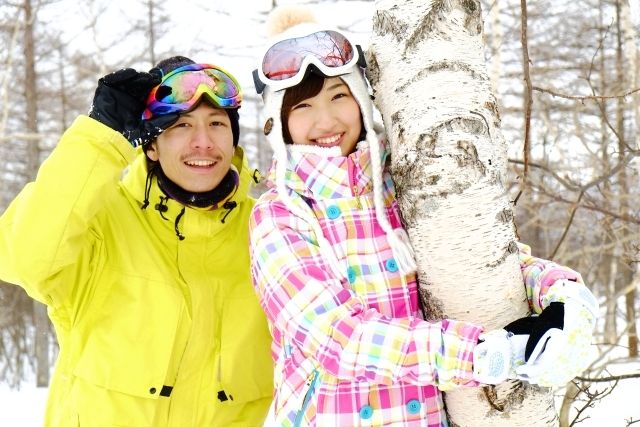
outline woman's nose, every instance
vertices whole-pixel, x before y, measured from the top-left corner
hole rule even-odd
[[[337,121],[336,115],[330,108],[325,108],[317,112],[316,121],[316,125],[319,129],[326,130],[331,130],[335,125]]]

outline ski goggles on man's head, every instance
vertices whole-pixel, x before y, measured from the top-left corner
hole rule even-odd
[[[190,64],[178,68],[165,75],[158,86],[152,89],[147,99],[147,103],[142,119],[149,119],[155,116],[160,116],[168,114],[189,111],[205,96],[216,106],[220,108],[237,108],[241,105],[242,96],[241,89],[236,79],[230,74],[217,66],[208,64]]]
[[[356,64],[365,69],[366,65],[364,55],[360,46],[353,43],[345,36],[336,31],[326,30],[312,33],[304,36],[285,39],[277,42],[265,51],[260,68],[253,71],[253,77],[256,90],[260,95],[267,84],[275,91],[295,86],[302,81],[310,65],[315,66],[325,77],[333,77],[350,72]]]

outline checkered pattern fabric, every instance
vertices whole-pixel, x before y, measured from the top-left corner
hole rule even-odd
[[[423,320],[419,308],[415,274],[404,275],[398,268],[385,233],[376,221],[372,188],[370,152],[362,142],[357,151],[347,157],[334,157],[288,148],[286,183],[290,198],[299,210],[311,213],[303,218],[290,211],[273,187],[262,196],[254,209],[250,225],[254,285],[269,321],[274,339],[272,349],[275,362],[275,425],[346,426],[415,426],[434,427],[447,425],[440,391],[463,385],[477,385],[472,379],[472,356],[481,328],[473,324],[446,319],[432,324]],[[386,172],[382,178],[385,210],[394,229],[401,226],[391,178]],[[320,244],[308,217],[316,219],[324,236],[331,244],[331,255]],[[329,264],[329,259],[336,259],[343,274],[336,274]],[[527,267],[545,268],[529,255]]]
[[[292,200],[303,209],[312,211],[325,237],[331,242],[334,254],[324,254],[318,245],[312,227],[302,219],[292,214],[279,199],[275,189],[265,193],[254,210],[251,225],[254,283],[272,327],[274,357],[276,361],[276,425],[294,425],[297,417],[301,425],[353,426],[358,425],[395,425],[440,426],[446,424],[439,388],[446,389],[462,384],[472,384],[472,352],[481,328],[468,323],[447,320],[437,323],[424,322],[419,311],[415,274],[403,276],[396,265],[385,233],[376,221],[371,180],[371,160],[368,149],[360,149],[348,157],[329,157],[289,150],[286,184]],[[394,228],[401,227],[390,175],[384,174],[384,197],[387,215]],[[344,273],[338,278],[327,265],[328,256],[338,257]],[[320,379],[313,384],[314,371]]]
[[[557,280],[566,279],[580,283],[584,283],[581,274],[567,267],[559,265],[554,262],[536,258],[531,255],[531,248],[525,244],[519,243],[520,258],[520,262],[526,287],[528,300],[532,310],[536,313],[540,314],[546,306],[543,301],[543,298],[546,294],[548,290]]]

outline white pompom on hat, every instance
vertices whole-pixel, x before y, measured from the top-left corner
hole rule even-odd
[[[413,251],[406,233],[402,228],[394,230],[387,217],[384,207],[382,175],[382,159],[379,142],[374,128],[373,109],[369,87],[363,71],[355,62],[350,72],[339,76],[349,88],[360,108],[366,135],[366,141],[371,153],[375,212],[378,222],[387,235],[399,268],[406,274],[414,272],[416,268]],[[306,220],[313,227],[324,254],[327,250],[333,255],[331,264],[336,273],[342,276],[346,274],[346,269],[340,267],[330,243],[325,239],[317,219],[308,211],[304,211],[292,202],[285,185],[287,162],[287,148],[283,138],[283,124],[280,119],[285,90],[275,91],[267,84],[262,95],[265,107],[265,115],[267,119],[265,126],[265,133],[276,158],[275,182],[277,190],[283,201],[292,212]],[[270,38],[266,47],[272,46],[279,41],[309,35],[319,31],[330,30],[342,34],[342,32],[330,27],[318,24],[309,9],[299,6],[288,6],[274,9],[269,16],[267,23]]]

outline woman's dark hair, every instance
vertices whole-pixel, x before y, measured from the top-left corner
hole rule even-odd
[[[325,77],[319,74],[310,72],[303,78],[302,82],[293,87],[287,89],[284,96],[280,114],[280,118],[282,125],[282,134],[285,144],[294,144],[290,134],[288,126],[288,119],[292,108],[296,105],[304,100],[318,95],[321,91],[325,81]],[[363,140],[366,136],[366,132],[361,113],[361,132],[359,136],[359,141]]]

